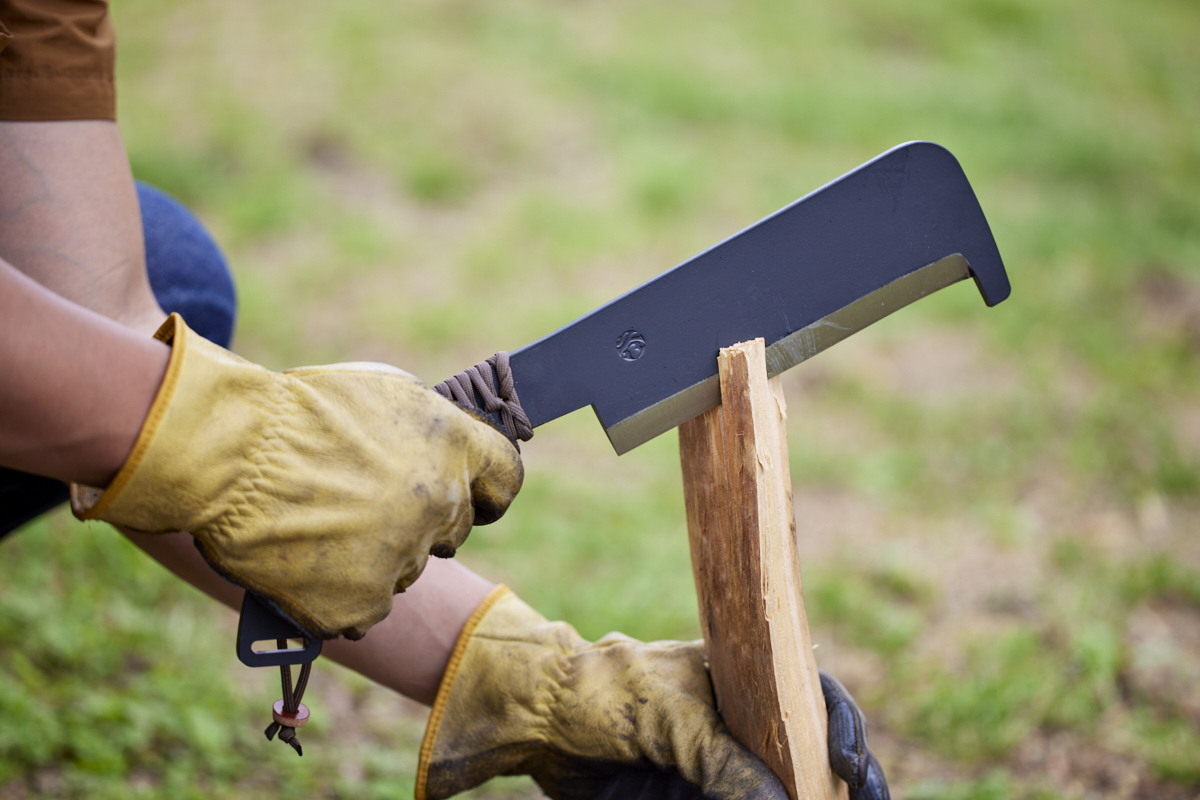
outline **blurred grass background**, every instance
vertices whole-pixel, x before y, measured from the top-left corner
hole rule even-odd
[[[1189,0],[930,0],[594,2],[112,0],[119,37],[120,122],[136,175],[177,195],[205,219],[231,259],[242,301],[235,350],[272,367],[353,359],[388,360],[433,383],[484,357],[533,340],[903,140],[932,139],[958,155],[988,215],[1014,285],[1012,299],[990,311],[967,284],[925,299],[785,376],[806,596],[821,664],[839,674],[867,709],[873,743],[900,799],[1200,797],[1200,253],[1200,6]],[[278,678],[235,663],[232,615],[176,582],[112,531],[54,515],[4,542],[0,570],[0,797],[410,797],[423,710],[333,665],[315,675],[303,760],[260,735]],[[675,439],[669,434],[618,460],[587,410],[542,429],[527,447],[524,494],[501,524],[476,531],[460,557],[592,638],[614,628],[647,639],[698,636]],[[514,778],[484,788],[485,797],[538,796],[533,784]]]

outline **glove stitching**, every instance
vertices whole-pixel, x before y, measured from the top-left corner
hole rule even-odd
[[[72,510],[76,517],[83,520],[108,519],[104,516],[113,505],[118,503],[125,488],[131,481],[147,452],[176,390],[188,348],[188,336],[180,336],[176,338],[177,328],[187,329],[178,313],[172,313],[153,336],[172,348],[165,373],[129,454],[109,485],[91,505],[85,508],[73,502]],[[75,495],[81,499],[85,494],[82,490]]]
[[[498,602],[512,592],[505,584],[498,584],[475,609],[461,630],[444,673],[433,705],[419,752],[418,767],[414,791],[416,800],[426,800],[429,771],[433,764],[435,746],[451,693],[466,651],[484,618]]]

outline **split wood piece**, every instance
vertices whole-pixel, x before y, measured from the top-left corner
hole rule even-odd
[[[720,712],[735,738],[765,761],[782,780],[792,800],[829,800],[848,797],[848,787],[830,770],[826,734],[828,722],[803,603],[785,426],[786,412],[781,383],[767,378],[763,339],[723,348],[719,356],[721,405],[680,426],[679,434],[692,563],[713,683]]]

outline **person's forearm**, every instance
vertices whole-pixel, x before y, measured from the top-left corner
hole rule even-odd
[[[146,273],[140,215],[133,180],[115,123],[103,121],[0,122],[0,375],[0,465],[57,478],[104,486],[118,470],[132,446],[164,372],[169,348],[148,338],[165,317],[154,298]]]
[[[85,120],[61,122],[0,122],[0,257],[59,296],[150,335],[165,317],[152,294],[145,268],[141,219],[133,179],[115,122]]]
[[[455,561],[431,558],[422,576],[404,593],[396,596],[392,614],[372,628],[363,639],[356,641],[341,639],[325,642],[324,655],[380,684],[427,705],[432,704],[462,626],[495,585]],[[187,533],[152,535],[122,530],[128,538],[175,574],[231,608],[239,609],[243,591],[210,570]]]
[[[0,376],[0,466],[101,487],[106,486],[128,456],[163,377],[170,354],[169,346],[61,298],[0,259]]]
[[[328,657],[376,682],[426,705],[432,705],[458,637],[466,621],[495,586],[457,561],[431,557],[422,576],[404,593],[396,596],[392,613],[358,641],[339,639],[326,643],[324,651]]]

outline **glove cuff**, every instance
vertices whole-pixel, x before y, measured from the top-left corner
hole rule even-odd
[[[117,474],[107,488],[102,489],[74,482],[70,482],[70,500],[73,513],[81,521],[102,519],[104,514],[120,495],[140,465],[146,453],[177,387],[189,339],[190,331],[182,317],[177,313],[172,313],[154,334],[154,338],[173,347],[165,374],[129,455]]]
[[[427,800],[428,773],[432,762],[434,748],[454,684],[467,649],[475,631],[496,602],[512,592],[507,586],[500,584],[494,588],[476,608],[463,626],[444,672],[430,715],[420,750],[415,789],[415,800]]]

